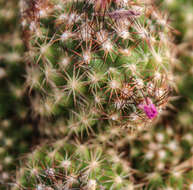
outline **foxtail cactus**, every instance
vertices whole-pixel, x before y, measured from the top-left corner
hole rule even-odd
[[[174,85],[173,80],[172,67],[175,56],[173,49],[170,27],[166,16],[160,13],[154,6],[146,4],[140,1],[104,1],[80,0],[76,1],[48,0],[44,1],[40,0],[33,1],[21,0],[21,7],[23,34],[27,50],[26,55],[27,68],[26,83],[30,90],[34,114],[50,117],[52,114],[56,118],[62,118],[65,126],[72,122],[79,126],[75,131],[78,133],[85,130],[89,133],[94,130],[96,124],[99,120],[104,122],[116,124],[127,129],[141,129],[150,126],[159,116],[166,107],[170,96],[170,92]]]

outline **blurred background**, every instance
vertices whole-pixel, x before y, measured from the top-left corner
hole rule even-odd
[[[183,172],[179,174],[181,178],[172,178],[165,181],[161,179],[161,175],[165,172],[171,173],[174,171],[166,171],[170,166],[181,167],[183,163],[193,157],[193,0],[167,0],[159,1],[155,1],[159,9],[166,12],[170,26],[174,29],[174,41],[177,45],[175,51],[177,51],[178,60],[176,60],[174,81],[176,82],[176,89],[170,110],[160,123],[153,127],[150,131],[144,132],[140,135],[140,139],[131,138],[127,146],[130,150],[133,169],[139,170],[146,174],[150,184],[154,184],[150,187],[146,189],[159,189],[160,184],[164,183],[165,189],[188,189],[193,190],[193,158],[192,161],[192,166],[190,162],[188,167],[183,168]],[[22,40],[22,35],[20,26],[19,1],[15,0],[0,0],[0,189],[7,189],[7,186],[11,184],[14,178],[17,168],[23,164],[20,162],[21,158],[43,139],[46,137],[40,136],[38,126],[38,118],[34,119],[30,106],[30,97],[25,87],[25,71],[24,48]],[[159,150],[155,157],[153,152]]]

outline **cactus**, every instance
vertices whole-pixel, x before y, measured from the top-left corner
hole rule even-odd
[[[119,133],[121,133],[121,129],[117,127],[117,128],[114,127],[112,132],[110,127],[106,132],[98,135],[94,140],[93,144],[99,144],[104,147],[109,147],[105,149],[110,156],[114,155],[114,160],[119,160],[118,154],[127,164],[128,162],[130,167],[134,172],[133,177],[135,184],[139,183],[144,185],[142,185],[144,189],[150,189],[155,190],[160,189],[166,189],[168,188],[181,190],[188,189],[192,184],[192,180],[190,180],[192,175],[192,161],[185,165],[182,163],[192,157],[193,151],[192,147],[193,143],[192,139],[193,135],[192,130],[192,123],[184,125],[178,121],[178,117],[175,118],[177,119],[171,118],[164,124],[160,124],[158,125],[150,131],[146,131],[139,134],[125,134],[119,137]]]
[[[108,156],[103,152],[100,146],[76,143],[66,143],[66,138],[55,142],[50,145],[42,145],[34,150],[34,151],[27,156],[27,161],[25,165],[18,174],[16,182],[12,189],[38,189],[67,189],[71,190],[80,189],[88,190],[109,189],[115,190],[132,189],[133,185],[130,172],[129,172],[129,167],[124,166],[122,162],[116,162],[110,161]]]
[[[171,0],[167,0],[163,3],[168,3],[167,8],[171,14],[171,20],[173,20],[173,27],[177,28],[176,35],[176,41],[178,44],[177,49],[179,58],[175,67],[175,78],[176,83],[179,88],[179,92],[182,97],[175,102],[175,112],[172,113],[162,121],[162,123],[158,125],[151,131],[142,133],[139,138],[131,137],[126,138],[126,140],[122,139],[122,143],[120,143],[119,149],[126,147],[131,150],[129,156],[127,154],[127,159],[131,163],[131,167],[139,172],[137,177],[143,178],[147,185],[146,189],[164,189],[171,190],[176,189],[180,190],[193,189],[193,185],[192,181],[193,177],[192,172],[193,164],[192,157],[193,153],[192,144],[192,135],[193,137],[192,128],[193,127],[192,112],[193,98],[191,85],[193,80],[192,77],[192,46],[192,31],[192,22],[190,21],[193,17],[193,5],[191,1],[181,0],[183,1]],[[127,141],[127,146],[123,143]]]
[[[131,132],[137,130],[142,130],[158,120],[160,109],[165,109],[170,98],[169,90],[175,86],[172,80],[173,65],[176,66],[175,53],[171,52],[173,45],[169,40],[171,28],[167,21],[167,15],[162,15],[154,7],[145,5],[139,1],[113,1],[108,0],[84,1],[37,0],[32,2],[25,0],[21,2],[24,41],[27,49],[26,57],[27,65],[26,83],[30,92],[34,115],[40,115],[41,119],[39,124],[41,133],[49,135],[62,136],[67,135],[69,139],[59,140],[54,143],[41,145],[28,155],[26,161],[17,172],[16,182],[11,186],[13,190],[22,189],[50,190],[54,189],[83,190],[124,190],[142,189],[161,190],[184,190],[193,189],[192,152],[193,138],[192,127],[192,101],[179,106],[180,110],[176,115],[171,114],[150,131],[138,133],[125,133],[125,128]],[[83,137],[84,145],[70,138],[72,133],[84,135],[84,131],[93,134],[88,136],[87,143]],[[182,86],[188,90],[184,94],[192,96],[186,84]]]
[[[170,28],[166,18],[155,7],[139,2],[131,1],[127,2],[121,1],[68,1],[56,0],[52,1],[46,0],[30,1],[22,0],[20,5],[22,17],[21,23],[23,27],[24,40],[27,49],[26,56],[27,68],[26,83],[31,93],[31,99],[34,115],[39,115],[43,118],[47,117],[56,120],[63,120],[63,126],[69,126],[69,123],[75,123],[73,130],[76,134],[83,134],[83,130],[89,133],[95,131],[99,119],[105,126],[107,122],[114,123],[127,129],[139,129],[151,126],[159,117],[168,104],[171,90],[174,86],[172,68],[175,55],[171,50],[174,48],[172,41]],[[53,123],[53,129],[47,130],[51,133],[58,130]]]
[[[112,132],[112,125],[106,132],[100,133],[94,138],[91,137],[87,143],[81,144],[79,141],[59,140],[51,144],[41,145],[28,155],[25,164],[21,164],[21,168],[17,172],[18,175],[13,190],[20,189],[37,189],[41,187],[44,189],[55,189],[60,188],[75,189],[77,188],[88,189],[89,178],[98,183],[94,189],[105,189],[109,190],[122,189],[134,189],[138,190],[145,189],[160,190],[167,189],[189,190],[192,185],[192,178],[193,174],[192,167],[192,161],[189,159],[193,152],[193,141],[192,125],[184,127],[178,120],[174,120],[166,125],[161,124],[152,130],[143,132],[138,136],[135,132],[133,135],[129,134],[125,134],[120,137],[117,133],[122,132],[121,127],[114,128],[114,132]],[[91,161],[91,154],[94,159],[98,158],[99,165],[97,165],[97,171],[92,171],[96,174],[91,173],[87,179],[85,175],[85,168],[90,169],[91,163],[86,161]],[[71,173],[69,172],[73,172],[74,176],[84,176],[82,181],[76,181],[76,185],[66,186],[68,177]],[[119,182],[110,180],[114,176],[118,174],[129,177],[124,179],[124,185],[116,186]],[[45,172],[54,171],[54,176],[50,176]],[[81,170],[84,172],[80,174]]]

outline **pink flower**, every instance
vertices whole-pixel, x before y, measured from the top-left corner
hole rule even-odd
[[[146,98],[146,100],[145,100],[137,106],[139,107],[139,108],[143,110],[149,119],[152,119],[156,117],[158,113],[156,106],[153,104],[151,99],[150,98]]]
[[[95,9],[96,11],[100,11],[100,10],[104,11],[110,3],[112,1],[110,0],[95,0]]]

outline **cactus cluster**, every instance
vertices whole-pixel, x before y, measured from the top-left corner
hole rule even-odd
[[[191,85],[192,81],[192,57],[191,30],[192,22],[191,3],[184,0],[165,0],[162,5],[172,14],[171,20],[175,20],[174,25],[170,26],[170,17],[168,13],[158,10],[152,0],[45,0],[20,0],[20,7],[22,34],[26,54],[22,57],[24,49],[16,28],[16,1],[4,2],[4,8],[0,9],[0,38],[2,42],[0,46],[0,81],[2,92],[0,92],[0,153],[0,188],[15,190],[148,190],[193,190],[193,107]],[[34,142],[30,144],[30,139],[37,138],[33,126],[44,137],[43,142],[31,152],[29,146],[34,146]],[[170,92],[178,87],[183,98],[179,98],[173,106],[169,101],[173,98]],[[16,159],[21,160],[20,168],[13,172],[16,166]],[[180,45],[174,46],[172,33],[176,34],[175,41]],[[23,159],[19,156],[27,150],[29,153]],[[30,120],[29,109],[31,109],[34,121]],[[30,102],[27,97],[26,90],[29,92]],[[143,131],[153,125],[151,130]],[[15,176],[15,180],[11,181],[10,178]],[[177,53],[180,60],[175,57]],[[14,33],[8,33],[14,29]]]
[[[104,125],[107,123],[112,123],[128,129],[141,129],[150,126],[153,122],[157,120],[168,104],[170,93],[174,86],[172,70],[175,58],[174,46],[172,42],[171,31],[166,16],[159,11],[154,6],[138,1],[115,1],[111,2],[107,1],[90,1],[86,0],[68,1],[57,0],[53,1],[46,0],[28,1],[23,0],[21,3],[21,9],[24,40],[27,48],[26,56],[27,66],[26,83],[33,97],[31,97],[34,114],[39,115],[43,118],[48,117],[63,118],[63,126],[70,126],[73,122],[73,129],[77,133],[85,131],[88,133],[95,131],[97,120],[103,121]],[[59,130],[53,127],[52,131]]]
[[[13,190],[18,189],[23,189],[34,188],[37,190],[41,187],[43,189],[76,189],[93,190],[103,189],[112,190],[116,189],[139,190],[145,189],[160,190],[191,190],[193,186],[193,174],[192,165],[193,143],[193,139],[192,124],[188,127],[181,124],[180,125],[178,119],[165,125],[161,124],[150,131],[145,131],[139,135],[134,135],[128,134],[123,137],[115,137],[110,130],[98,135],[97,138],[92,138],[86,143],[81,143],[77,141],[66,139],[57,141],[51,144],[42,145],[36,149],[26,157],[26,163],[18,170],[18,174],[16,182],[13,187]],[[73,182],[69,184],[70,176],[75,176]],[[88,186],[91,179],[95,186]],[[76,179],[81,176],[83,181]],[[52,170],[52,175],[46,173]],[[121,132],[118,127],[116,132]],[[94,167],[91,173],[90,170]]]

